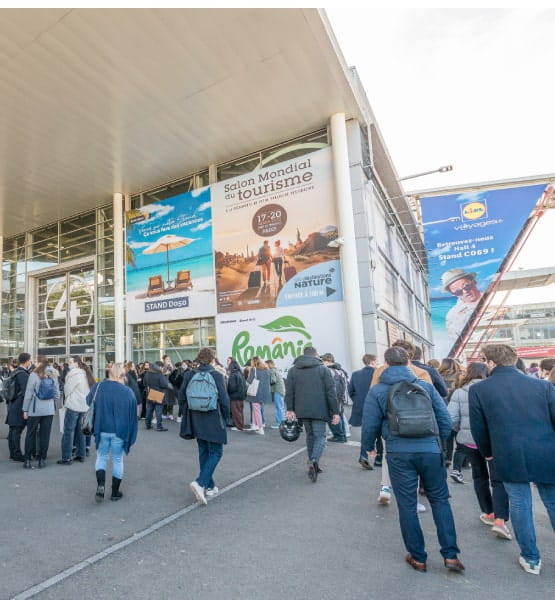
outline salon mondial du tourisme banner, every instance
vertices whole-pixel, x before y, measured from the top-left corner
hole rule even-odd
[[[535,206],[541,198],[546,186],[538,185],[480,190],[476,192],[426,197],[420,199],[429,273],[428,279],[432,320],[432,330],[435,347],[434,356],[439,359],[449,356],[453,352],[456,342],[484,296],[492,292],[491,284]]]
[[[333,242],[338,236],[330,147],[312,153],[255,170],[243,175],[129,211],[126,216],[127,254],[127,314],[129,324],[178,320],[216,315],[217,352],[221,360],[231,355],[244,366],[253,355],[273,360],[285,371],[306,345],[313,345],[321,352],[333,352],[340,363],[348,355],[344,339],[345,321],[339,248]]]

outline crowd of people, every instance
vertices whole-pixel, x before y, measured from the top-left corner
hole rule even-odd
[[[244,367],[230,356],[224,368],[210,348],[202,348],[195,360],[173,363],[168,355],[156,362],[107,364],[104,380],[96,382],[88,366],[76,355],[60,368],[39,355],[34,361],[25,351],[2,374],[2,395],[7,403],[8,444],[11,461],[23,463],[25,469],[46,467],[53,417],[61,406],[63,413],[60,466],[86,461],[93,436],[96,448],[96,501],[105,500],[107,470],[111,461],[111,501],[121,500],[125,457],[135,442],[141,420],[145,430],[168,431],[163,419],[178,420],[181,438],[197,440],[199,473],[189,486],[201,505],[220,492],[213,477],[228,439],[228,429],[263,436],[266,427],[305,429],[309,480],[315,483],[323,472],[321,461],[327,442],[346,443],[352,427],[362,427],[358,462],[364,470],[382,468],[377,502],[384,506],[397,501],[402,537],[407,550],[406,563],[419,572],[427,571],[427,555],[418,513],[427,510],[417,496],[426,495],[431,508],[446,569],[464,573],[446,479],[464,485],[463,467],[470,467],[480,519],[499,538],[511,541],[510,520],[520,549],[519,563],[527,573],[540,574],[541,560],[534,532],[530,483],[535,484],[555,529],[555,359],[545,359],[527,369],[510,346],[495,343],[482,346],[482,359],[463,365],[453,358],[423,363],[421,350],[406,340],[398,340],[384,354],[384,364],[378,367],[376,355],[364,354],[362,368],[349,375],[329,352],[321,355],[310,345],[293,361],[285,380],[273,361],[254,356]],[[265,406],[274,403],[274,424],[267,423]],[[344,407],[351,405],[350,419]]]

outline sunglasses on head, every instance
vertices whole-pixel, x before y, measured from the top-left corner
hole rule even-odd
[[[455,290],[452,294],[458,297],[462,296],[464,292],[468,292],[472,290],[474,286],[473,282],[465,285],[460,289]]]

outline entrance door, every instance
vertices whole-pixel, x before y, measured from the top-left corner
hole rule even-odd
[[[38,280],[37,325],[37,353],[45,355],[61,364],[66,361],[70,355],[78,355],[91,365],[93,361],[95,346],[94,305],[94,271],[93,264],[79,267],[66,272],[47,276]]]

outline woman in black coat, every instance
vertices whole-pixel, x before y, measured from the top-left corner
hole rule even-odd
[[[197,439],[200,472],[197,478],[189,485],[199,503],[206,504],[207,498],[216,495],[218,491],[213,479],[213,474],[223,454],[223,445],[227,443],[227,432],[225,423],[229,416],[230,408],[230,402],[226,388],[223,375],[214,369],[215,355],[211,348],[202,348],[199,353],[197,361],[199,365],[198,370],[188,370],[184,375],[183,383],[179,393],[181,403],[183,407],[183,417],[180,434],[184,439]],[[209,411],[190,410],[187,398],[187,389],[194,376],[198,372],[203,373],[207,372],[213,380],[217,391],[217,409]]]
[[[229,395],[231,406],[231,413],[234,425],[239,430],[244,430],[244,418],[243,416],[244,402],[246,396],[247,384],[241,368],[236,360],[231,359],[228,366],[229,372],[229,377],[227,385],[227,390]]]

